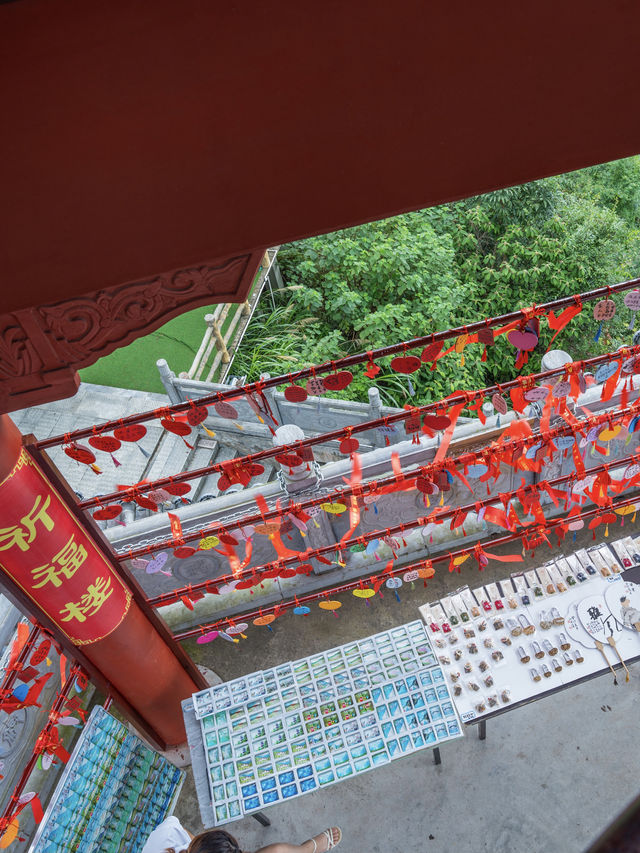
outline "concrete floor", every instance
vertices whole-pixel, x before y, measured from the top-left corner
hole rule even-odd
[[[411,850],[433,853],[536,853],[581,853],[640,790],[640,740],[628,726],[637,719],[640,684],[640,665],[634,666],[630,683],[619,677],[616,688],[609,674],[503,715],[489,723],[487,740],[481,743],[472,727],[465,738],[442,747],[442,766],[433,766],[431,751],[422,751],[350,780],[265,811],[273,825],[264,829],[251,817],[227,826],[247,852],[274,841],[300,842],[330,824],[339,824],[345,833],[341,849],[348,853],[406,853]],[[305,618],[287,614],[273,624],[273,632],[250,625],[248,639],[235,646],[221,641],[202,646],[186,644],[194,659],[214,669],[224,680],[368,635],[418,617],[417,607],[466,582],[472,587],[506,576],[505,564],[492,564],[481,576],[473,570],[453,575],[441,570],[425,591],[421,583],[401,588],[401,603],[389,592],[369,606],[349,595],[343,595],[339,619],[316,608]],[[193,783],[189,776],[175,813],[194,833],[202,829]],[[531,568],[561,553],[545,548],[517,568]],[[562,545],[563,553],[593,544],[590,532]],[[503,549],[515,553],[515,543]]]

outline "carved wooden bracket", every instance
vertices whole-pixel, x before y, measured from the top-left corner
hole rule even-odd
[[[73,395],[79,384],[77,369],[87,366],[118,348],[157,328],[179,314],[199,306],[219,302],[242,302],[246,298],[264,253],[264,248],[222,261],[204,263],[188,268],[161,274],[145,280],[126,283],[89,293],[82,297],[0,315],[0,412],[9,412]]]

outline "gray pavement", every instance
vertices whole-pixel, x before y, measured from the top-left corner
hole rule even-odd
[[[129,415],[169,405],[169,398],[161,394],[82,383],[77,393],[72,397],[14,412],[9,415],[24,435],[32,433],[40,440]],[[121,466],[116,465],[108,454],[97,451],[98,463],[102,473],[98,475],[87,466],[69,458],[60,447],[51,448],[48,452],[53,461],[75,491],[87,498],[115,490],[117,484],[130,484],[140,480],[147,467],[152,454],[157,453],[158,444],[168,435],[156,420],[147,423],[147,434],[139,443],[149,456],[144,455],[136,444],[124,444],[114,455]],[[162,449],[163,454],[168,454],[170,450],[168,442]]]

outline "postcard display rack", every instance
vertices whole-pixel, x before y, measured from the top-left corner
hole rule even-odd
[[[615,667],[618,676],[625,675],[622,662],[632,662],[640,656],[640,546],[628,536],[611,544],[596,546],[550,562],[535,570],[513,574],[508,580],[490,584],[473,591],[465,587],[439,601],[420,607],[436,657],[442,667],[462,722],[481,721],[481,737],[485,718]]]
[[[29,849],[30,853],[63,853],[68,850],[77,853],[133,853],[142,849],[151,831],[172,812],[186,774],[143,743],[137,736],[130,734],[126,726],[97,705],[92,711],[61,777]]]
[[[264,807],[297,797],[369,770],[422,748],[437,748],[439,744],[462,736],[461,723],[422,622],[418,620],[379,634],[209,688],[192,696],[194,715],[199,721],[198,744],[189,736],[195,772],[196,757],[204,751],[213,812],[201,806],[217,826],[260,811]]]

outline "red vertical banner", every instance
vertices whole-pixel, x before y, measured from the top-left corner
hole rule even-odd
[[[14,580],[26,594],[59,628],[76,646],[92,643],[105,638],[121,624],[130,607],[131,593],[33,459],[22,449],[13,469],[0,484],[0,504],[3,510],[0,520],[0,568]]]

